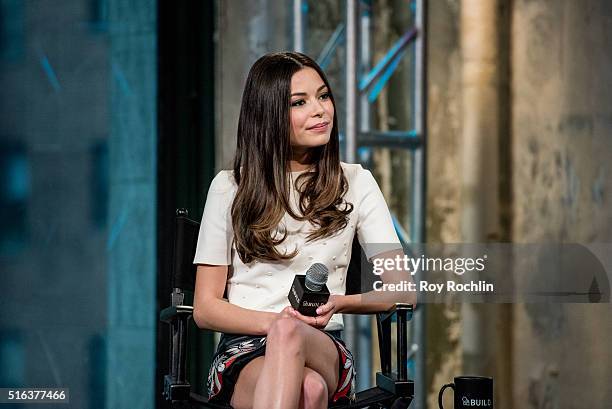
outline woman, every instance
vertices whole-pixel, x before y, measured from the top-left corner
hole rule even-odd
[[[223,332],[208,379],[210,401],[228,402],[235,408],[326,408],[329,402],[355,400],[353,357],[340,338],[343,322],[340,314],[379,311],[389,308],[389,303],[363,304],[357,295],[345,295],[345,280],[353,236],[356,232],[361,243],[392,243],[394,248],[400,248],[384,198],[371,174],[360,166],[340,162],[336,108],[328,81],[316,63],[304,54],[287,52],[265,55],[255,62],[248,75],[242,101],[233,171],[222,171],[212,180],[203,214],[194,263],[198,264],[194,302],[194,319],[198,326]],[[325,264],[330,272],[327,285],[331,294],[329,301],[318,309],[316,317],[305,317],[290,307],[287,295],[296,274],[303,274],[315,261]],[[367,257],[379,256],[365,246]]]

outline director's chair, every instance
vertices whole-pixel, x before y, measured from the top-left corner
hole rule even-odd
[[[194,291],[196,270],[197,266],[193,264],[199,229],[199,223],[188,218],[187,210],[179,209],[175,217],[175,227],[173,247],[171,305],[160,312],[160,320],[170,325],[169,366],[169,373],[164,376],[163,396],[175,408],[197,408],[232,409],[232,406],[209,403],[206,397],[191,391],[191,385],[186,376],[186,360],[188,324],[193,312],[193,306],[185,304],[185,291]],[[329,407],[335,409],[362,408],[388,408],[393,409],[408,408],[414,396],[414,382],[407,377],[407,322],[412,318],[413,306],[408,304],[396,304],[391,310],[381,313],[376,313],[381,371],[376,373],[376,386],[356,394],[356,402],[349,404],[333,404]],[[356,237],[353,241],[352,255],[347,272],[347,294],[359,292],[359,289],[348,284],[361,281],[361,263],[366,259]],[[397,322],[396,370],[392,372],[391,357],[391,323],[394,316]]]

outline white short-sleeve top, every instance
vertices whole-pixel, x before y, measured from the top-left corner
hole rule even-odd
[[[297,221],[286,213],[278,228],[287,230],[286,240],[277,246],[277,250],[290,252],[297,248],[299,253],[292,259],[279,262],[254,261],[246,264],[241,261],[233,243],[233,231],[231,217],[231,206],[237,187],[231,170],[223,170],[217,174],[210,185],[202,217],[194,261],[195,264],[228,265],[227,296],[230,303],[246,308],[260,311],[279,312],[290,304],[287,296],[296,274],[303,275],[313,263],[318,262],[328,266],[329,274],[327,285],[331,294],[345,294],[347,270],[351,255],[351,245],[355,232],[368,260],[376,254],[376,246],[368,246],[369,243],[386,244],[385,249],[401,248],[386,202],[372,174],[360,165],[340,162],[348,183],[348,189],[344,197],[346,201],[352,203],[354,207],[346,227],[332,236],[307,242],[306,237],[315,227],[309,222]],[[342,314],[334,314],[325,329],[330,330],[344,329]],[[299,215],[298,195],[292,181],[291,195],[292,207]],[[294,180],[302,171],[290,172]]]

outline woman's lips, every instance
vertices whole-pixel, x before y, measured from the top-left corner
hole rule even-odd
[[[323,123],[325,124],[321,124],[321,125],[309,128],[308,129],[308,130],[315,131],[319,132],[327,130],[329,123]]]

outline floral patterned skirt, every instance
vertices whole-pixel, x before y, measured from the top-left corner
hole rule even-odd
[[[210,370],[207,385],[210,402],[223,403],[229,403],[241,369],[252,360],[265,354],[266,336],[259,336],[228,334],[223,333],[221,337]],[[353,357],[342,339],[340,330],[322,331],[331,338],[335,345],[339,355],[339,378],[338,385],[330,401],[334,403],[343,401],[348,403],[355,400],[355,376],[356,372],[353,365]]]

